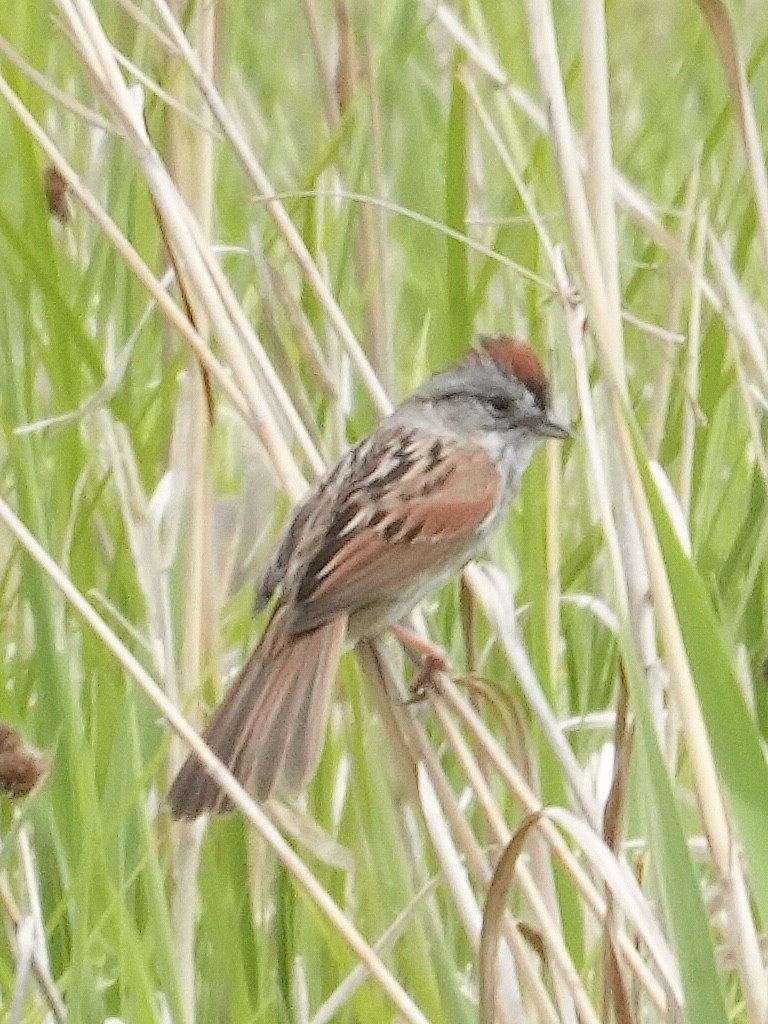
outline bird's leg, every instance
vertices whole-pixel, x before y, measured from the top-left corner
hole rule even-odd
[[[411,687],[411,696],[404,702],[408,704],[417,703],[425,698],[434,681],[436,675],[442,673],[450,674],[452,670],[444,651],[430,640],[424,637],[411,628],[400,623],[396,623],[391,627],[394,634],[402,644],[409,655],[420,661],[419,672]]]

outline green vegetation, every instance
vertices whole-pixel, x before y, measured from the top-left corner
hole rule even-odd
[[[0,4],[0,716],[52,759],[50,777],[31,797],[2,804],[0,1016],[12,1022],[250,1022],[508,1021],[759,1022],[768,1019],[767,583],[768,185],[760,141],[768,124],[768,7],[718,4],[610,3],[603,32],[597,0],[556,5],[556,52],[545,0],[437,2],[359,0],[194,4],[179,14],[184,36],[161,0]],[[477,331],[528,336],[551,370],[556,409],[574,424],[575,440],[540,453],[490,556],[420,610],[456,671],[421,703],[404,703],[415,672],[390,637],[344,657],[322,764],[307,792],[261,811],[252,807],[206,828],[171,823],[163,798],[184,751],[161,695],[199,725],[264,625],[252,619],[253,581],[301,488],[394,401],[464,351]]]

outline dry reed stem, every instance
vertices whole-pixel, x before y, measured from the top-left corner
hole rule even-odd
[[[192,726],[138,661],[29,531],[5,501],[0,498],[0,519],[37,566],[50,580],[76,612],[91,629],[127,673],[137,683],[170,726],[202,763],[209,774],[264,840],[284,866],[299,888],[303,890],[358,959],[365,964],[371,975],[410,1024],[429,1024],[428,1020],[344,913],[275,827],[266,813],[250,796],[212,752]]]

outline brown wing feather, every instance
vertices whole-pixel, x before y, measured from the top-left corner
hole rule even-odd
[[[390,480],[381,492],[381,470],[349,492],[336,506],[334,521],[328,525],[321,543],[305,562],[307,568],[290,597],[294,612],[293,627],[298,631],[313,628],[339,614],[351,612],[412,589],[426,572],[437,578],[442,570],[457,566],[473,554],[478,532],[497,506],[501,484],[497,471],[486,452],[420,434],[390,469],[389,474],[399,473],[395,487]],[[366,500],[366,487],[374,501]]]
[[[347,616],[371,605],[396,603],[403,592],[417,601],[418,580],[438,578],[443,569],[455,569],[474,553],[477,533],[498,505],[500,480],[491,460],[483,451],[412,430],[380,430],[350,451],[332,473],[319,484],[299,508],[265,578],[261,596],[268,596],[282,583],[282,599],[264,635],[203,734],[206,741],[239,780],[263,801],[281,781],[297,787],[313,772],[320,753],[336,667],[347,628]],[[188,756],[169,793],[171,808],[177,817],[194,817],[205,811],[224,812],[231,805],[194,755]]]

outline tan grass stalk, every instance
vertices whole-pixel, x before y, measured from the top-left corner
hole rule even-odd
[[[192,348],[200,362],[232,402],[234,407],[245,419],[249,418],[249,408],[242,393],[233,382],[228,372],[222,367],[165,289],[115,223],[80,179],[74,170],[17,96],[4,77],[0,74],[0,93],[23,125],[63,176],[72,192],[94,219],[100,230],[160,309],[171,325]]]
[[[444,880],[438,875],[428,880],[406,907],[402,909],[373,945],[375,952],[382,956],[394,948],[397,942],[405,932],[416,912],[422,908],[423,903],[433,895],[438,886]],[[364,965],[358,964],[317,1009],[310,1019],[308,1024],[329,1024],[342,1010],[368,978],[368,971]]]
[[[573,978],[577,973],[565,946],[547,844],[533,836],[529,853],[530,867],[523,863],[518,863],[516,880],[532,911],[548,962],[551,966],[558,1005],[558,1021],[576,1023],[575,1002],[582,1008],[589,1006],[587,1018],[592,1012],[586,992],[580,980],[574,991]],[[492,830],[497,844],[504,845],[510,842],[509,831],[477,760],[444,707],[437,701],[435,709],[445,734],[460,763]],[[517,945],[512,950],[517,961]],[[488,885],[493,885],[493,879],[489,879]]]
[[[475,947],[479,947],[482,919],[482,914],[470,884],[464,864],[450,834],[438,797],[426,768],[422,764],[418,770],[418,783],[425,823],[432,842],[433,847],[467,934]],[[500,1016],[505,1023],[520,1020],[523,1015],[523,1008],[515,962],[506,946],[499,946],[498,953],[500,970],[498,975],[501,992],[497,1007]]]
[[[518,829],[499,860],[490,883],[483,917],[479,956],[479,980],[480,994],[479,1017],[480,1024],[494,1024],[497,982],[496,978],[498,957],[497,950],[503,924],[506,919],[506,902],[513,879],[518,856],[523,849],[526,834],[535,824],[535,816],[529,816]],[[545,1020],[552,1019],[546,1015]]]
[[[634,878],[625,863],[618,861],[606,847],[600,835],[588,824],[584,822],[583,827],[590,840],[581,840],[585,850],[606,851],[593,860],[603,883],[607,885],[632,925],[642,937],[670,989],[682,1006],[681,987],[674,958],[654,919]],[[482,719],[455,687],[442,683],[441,694],[464,727],[470,730],[476,743],[512,792],[527,815],[542,811],[541,799],[516,770]],[[538,821],[538,827],[551,849],[571,878],[585,902],[601,923],[608,913],[606,903],[549,820],[553,809],[546,809],[546,814]],[[659,1010],[663,1010],[666,1004],[663,990],[638,955],[632,940],[622,932],[620,951]],[[509,832],[505,828],[495,836],[498,843],[504,844],[509,841]],[[495,815],[488,820],[492,826],[499,819]],[[486,806],[489,800],[481,798],[481,806]],[[444,723],[444,718],[438,703],[437,709]],[[572,820],[580,821],[575,815],[570,815]]]
[[[547,0],[526,0],[532,56],[546,99],[564,201],[574,244],[573,252],[578,265],[592,329],[598,339],[609,384],[623,393],[626,387],[619,313],[615,301],[606,284],[584,187],[579,170],[578,150],[572,129],[560,67],[551,8]]]
[[[700,285],[705,256],[708,222],[707,204],[703,203],[697,218],[694,242],[692,290],[689,318],[687,356],[685,374],[685,403],[681,446],[679,496],[685,520],[690,530],[696,429],[699,424],[696,412],[699,383],[699,371],[701,340],[701,316],[702,298]]]
[[[165,237],[176,253],[182,254],[188,277],[185,287],[193,292],[211,322],[211,326],[249,400],[249,412],[256,428],[290,494],[297,498],[305,486],[282,436],[274,424],[274,419],[246,354],[246,349],[258,365],[258,369],[314,468],[320,469],[322,462],[257,339],[197,224],[182,200],[164,165],[147,135],[142,115],[123,80],[110,45],[88,0],[61,0],[60,7],[69,20],[83,59],[105,101],[134,151],[161,217]]]
[[[610,489],[604,461],[601,457],[597,416],[589,382],[587,356],[584,335],[586,322],[581,304],[569,282],[562,257],[562,252],[558,251],[553,262],[553,268],[560,291],[563,306],[565,322],[574,369],[576,388],[581,415],[586,452],[595,493],[596,504],[608,551],[614,583],[614,590],[621,615],[628,614],[628,586],[619,536],[612,512]]]
[[[512,83],[496,57],[467,29],[453,10],[441,2],[435,9],[432,0],[422,0],[426,15],[435,19],[467,56],[472,67],[498,89],[499,101],[507,101],[545,137],[552,138],[553,133],[545,112],[522,88]],[[661,222],[653,202],[632,182],[614,167],[613,178],[613,189],[615,201],[663,252],[667,253],[677,271],[690,274],[691,268],[685,250],[680,245],[676,236],[670,233]],[[702,282],[702,293],[715,312],[722,312],[722,301],[714,284],[706,276]],[[586,146],[570,126],[575,143],[576,166],[583,172],[587,168]]]
[[[330,132],[337,130],[340,119],[337,93],[334,85],[331,61],[328,57],[326,51],[327,34],[324,29],[317,7],[317,0],[301,0],[317,69],[326,121]]]
[[[24,917],[15,933],[15,973],[12,996],[8,1010],[7,1024],[22,1024],[22,1018],[26,1001],[28,983],[31,975],[32,959],[34,944],[34,922],[30,917]]]
[[[55,1021],[59,1024],[63,1024],[67,1019],[67,1013],[66,1006],[51,975],[47,961],[47,957],[41,949],[33,947],[31,967],[36,981]],[[15,936],[25,921],[29,920],[22,913],[11,891],[5,878],[0,878],[0,899],[12,936],[11,942],[15,941]]]
[[[750,302],[731,262],[727,257],[723,243],[710,229],[709,234],[709,247],[712,260],[724,298],[724,311],[730,327],[739,339],[743,348],[744,358],[750,370],[750,375],[755,377],[764,394],[768,394],[768,360],[764,341]]]
[[[429,1024],[428,1020],[332,898],[274,826],[266,813],[236,781],[154,680],[28,530],[6,502],[0,498],[0,519],[37,566],[53,583],[77,613],[93,631],[122,667],[136,682],[172,728],[204,765],[207,771],[273,851],[297,884],[315,905],[357,958],[364,963],[372,976],[410,1024]]]
[[[755,1020],[764,1020],[768,1010],[768,988],[762,966],[755,926],[746,897],[746,887],[736,845],[733,838],[689,663],[687,657],[663,559],[626,427],[620,420],[618,438],[649,569],[652,596],[670,675],[670,686],[680,717],[692,768],[697,800],[714,866],[724,891],[728,911],[728,932],[739,960],[739,966],[744,982],[744,993]]]
[[[181,419],[186,439],[189,484],[185,490],[184,616],[179,685],[172,696],[185,707],[198,686],[215,647],[215,624],[218,620],[218,609],[214,607],[216,588],[211,586],[217,571],[213,561],[211,512],[213,499],[208,461],[212,425],[209,404],[209,382],[193,358],[189,358],[189,384],[180,391],[176,417]],[[195,935],[198,912],[197,876],[203,831],[197,823],[179,822],[175,827],[175,855],[171,873],[174,885],[171,905],[178,980],[185,1021],[190,1024],[196,1020],[196,988]],[[204,129],[193,132],[193,124],[176,117],[168,121],[169,168],[205,239],[210,245],[213,217],[214,159],[211,117],[204,105],[199,115]],[[216,46],[215,6],[202,3],[191,12],[189,27],[203,66],[213,78]],[[186,282],[184,251],[171,252],[194,323],[202,336],[208,340],[209,324],[205,307],[197,301],[193,282]],[[198,98],[189,87],[189,83],[171,63],[171,80],[185,107],[195,105]],[[178,768],[185,753],[183,745],[174,741],[170,761],[173,771]]]
[[[164,0],[153,0],[155,7],[207,102],[214,117],[255,186],[284,241],[325,311],[328,319],[380,413],[387,413],[391,408],[391,403],[340,308],[299,233],[280,201],[274,198],[276,191],[233,119],[213,83],[201,67],[198,59]]]
[[[768,180],[761,136],[749,88],[747,76],[730,12],[722,0],[695,0],[708,23],[717,46],[738,116],[754,193],[763,258],[763,267],[768,266]]]
[[[667,423],[670,397],[677,364],[677,355],[673,352],[665,352],[665,358],[655,384],[652,409],[649,418],[647,442],[650,459],[658,459]],[[693,228],[700,184],[700,161],[697,160],[687,186],[683,211],[679,227],[680,232],[679,241],[681,249],[688,251]],[[683,316],[683,303],[686,292],[686,283],[682,275],[671,272],[669,309],[666,322],[674,332],[680,329]]]
[[[486,852],[481,848],[422,728],[399,714],[396,722],[390,722],[390,730],[395,729],[401,736],[397,763],[402,766],[406,758],[411,762],[410,767],[419,781],[416,804],[423,816],[433,844],[441,844],[438,851],[444,870],[451,872],[451,891],[471,942],[476,946],[479,938],[480,916],[474,897],[467,901],[467,892],[462,876],[464,861],[476,885],[485,889],[491,880],[492,873]],[[357,646],[368,676],[378,684],[374,691],[379,699],[380,711],[385,722],[395,719],[393,708],[397,701],[394,673],[382,644],[366,642]],[[548,997],[540,1002],[543,993],[537,983],[531,983],[531,965],[514,923],[505,922],[504,935],[515,964],[520,968],[545,1020],[550,1020],[554,1012]],[[460,757],[465,752],[464,762],[475,772],[477,766],[462,744],[456,750]],[[442,685],[452,690],[452,684],[445,678]],[[457,848],[462,859],[460,863],[455,860]],[[504,828],[503,842],[509,837]],[[453,738],[449,730],[446,735],[449,740]],[[487,799],[484,806],[488,806],[493,802]]]
[[[716,236],[710,230],[709,237],[709,247],[713,265],[719,278],[724,293],[729,325],[733,331],[734,353],[737,371],[747,412],[757,464],[764,479],[768,482],[768,464],[755,397],[751,389],[756,386],[762,396],[764,406],[768,391],[768,371],[764,344],[761,331],[751,307],[733,268]],[[735,347],[736,341],[740,342],[738,351]],[[747,379],[751,382],[747,387]]]
[[[484,610],[493,627],[495,635],[517,679],[527,704],[534,714],[547,740],[559,763],[576,802],[587,819],[597,828],[600,816],[595,800],[585,783],[585,775],[563,733],[551,707],[541,688],[528,655],[517,633],[515,611],[507,583],[492,566],[471,566],[465,569],[465,578]]]
[[[31,65],[9,44],[7,40],[0,36],[0,55],[24,75],[46,96],[63,109],[70,111],[73,115],[92,127],[110,134],[115,134],[114,130],[109,121],[86,106],[80,103],[67,93],[60,89],[47,77]]]
[[[613,318],[612,340],[615,347],[613,355],[622,377],[626,376],[620,322],[620,282],[618,260],[618,236],[612,184],[613,178],[613,167],[607,45],[604,3],[600,0],[581,0],[580,6],[582,17],[582,62],[585,102],[585,136],[587,163],[585,179],[587,200],[601,272],[605,285],[606,296]]]

